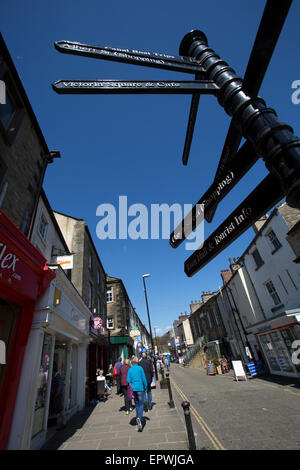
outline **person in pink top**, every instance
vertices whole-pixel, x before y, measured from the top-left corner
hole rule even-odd
[[[130,414],[128,413],[133,410],[132,405],[131,399],[128,398],[128,386],[127,377],[128,371],[130,368],[129,361],[128,359],[124,359],[122,365],[119,370],[118,374],[120,377],[120,381],[121,393],[123,394],[124,398],[125,410],[126,414]]]

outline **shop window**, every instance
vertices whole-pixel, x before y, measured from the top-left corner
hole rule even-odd
[[[48,378],[49,376],[49,370],[51,354],[52,344],[53,339],[51,335],[45,334],[44,338],[42,354],[41,359],[38,376],[38,381],[35,404],[34,416],[33,420],[32,437],[33,437],[43,430],[43,426],[45,417],[45,412],[47,395],[47,391],[49,384]]]
[[[251,254],[255,262],[256,266],[256,270],[260,268],[264,263],[263,259],[262,259],[260,254],[258,250],[256,248]]]
[[[270,280],[265,283],[265,287],[266,286],[268,292],[272,298],[274,303],[276,306],[281,304],[281,301],[278,295],[274,285],[272,281]]]
[[[273,248],[272,254],[276,252],[282,246],[275,233],[273,230],[270,230],[266,235],[270,243]]]

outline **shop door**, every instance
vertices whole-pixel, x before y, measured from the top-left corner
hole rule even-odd
[[[3,299],[0,299],[0,393],[5,374],[6,366],[8,360],[11,342],[13,334],[15,324],[19,311],[19,306],[15,304],[7,302]]]
[[[62,342],[56,341],[55,345],[54,356],[54,361],[57,365],[58,371],[61,377],[63,386],[63,398],[62,400],[64,404],[65,402],[66,381],[67,359],[67,344]],[[49,418],[51,420],[57,417],[57,414],[53,414],[51,410],[51,403],[50,401]]]

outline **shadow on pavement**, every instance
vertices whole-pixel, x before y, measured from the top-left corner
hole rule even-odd
[[[80,429],[81,429],[89,417],[92,413],[96,406],[97,405],[92,405],[77,413],[73,416],[70,419],[67,423],[66,428],[60,431],[57,431],[44,445],[40,450],[57,450],[64,442],[70,438]]]
[[[300,379],[293,377],[289,377],[270,375],[260,375],[256,377],[250,377],[250,380],[260,380],[265,381],[270,383],[274,383],[278,385],[285,386],[289,386],[298,389],[300,389]]]

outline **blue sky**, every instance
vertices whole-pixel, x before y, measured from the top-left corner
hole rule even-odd
[[[243,77],[265,4],[263,0],[217,0],[213,2],[191,0],[184,2],[178,0],[113,2],[67,0],[44,2],[37,0],[12,0],[1,4],[0,27],[50,150],[60,150],[62,158],[48,167],[44,187],[53,209],[86,220],[105,270],[111,275],[122,278],[134,307],[144,323],[148,325],[141,274],[150,273],[151,277],[146,280],[152,328],[165,332],[181,312],[189,312],[190,300],[200,300],[202,291],[216,290],[221,283],[220,270],[228,268],[228,259],[241,255],[255,234],[251,228],[192,278],[184,274],[184,261],[192,254],[181,246],[174,251],[167,240],[99,240],[96,235],[96,226],[100,219],[96,214],[97,207],[104,203],[112,204],[118,209],[119,196],[127,196],[128,204],[142,203],[150,210],[151,204],[194,204],[212,183],[226,136],[230,120],[213,96],[202,95],[188,167],[183,166],[181,161],[191,96],[171,95],[94,95],[56,95],[50,84],[60,79],[193,80],[192,75],[58,53],[54,48],[54,42],[63,39],[85,43],[167,53],[178,55],[181,38],[193,28],[205,31],[210,46]],[[292,82],[300,78],[298,54],[300,4],[294,0],[259,93],[277,113],[280,119],[293,127],[296,135],[300,134],[299,126],[300,106],[292,103]],[[209,236],[262,179],[268,173],[260,160],[221,203],[212,222],[205,224],[205,237]]]

